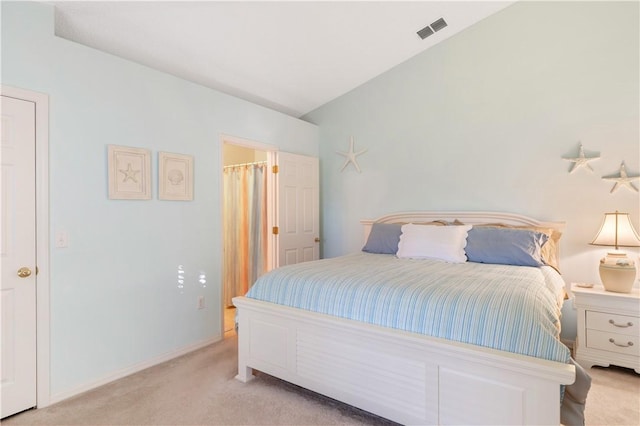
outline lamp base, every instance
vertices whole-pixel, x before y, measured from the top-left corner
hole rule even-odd
[[[604,287],[606,291],[622,293],[630,293],[636,277],[636,269],[634,261],[628,258],[625,253],[617,252],[609,252],[605,257],[600,260],[599,274]]]

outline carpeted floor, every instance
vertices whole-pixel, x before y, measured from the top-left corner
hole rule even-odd
[[[629,369],[612,366],[607,368],[593,367],[587,371],[592,378],[592,386],[588,396],[585,412],[586,425],[640,425],[640,375]]]
[[[236,373],[237,347],[236,337],[231,333],[230,337],[218,343],[114,382],[43,409],[28,411],[3,420],[4,425],[235,425],[389,425],[393,423],[365,412],[260,373],[257,379],[245,384],[233,379]],[[615,368],[593,368],[589,371],[593,379],[592,389],[587,404],[587,425],[640,425],[640,376],[628,369]]]

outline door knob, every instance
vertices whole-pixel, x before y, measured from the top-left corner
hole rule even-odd
[[[25,278],[30,276],[31,274],[31,270],[27,267],[22,267],[17,271],[17,275],[21,278]]]
[[[320,238],[318,237],[316,237],[314,241],[316,242],[320,242]]]

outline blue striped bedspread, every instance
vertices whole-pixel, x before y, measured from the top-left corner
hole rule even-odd
[[[565,282],[552,267],[530,267],[472,263],[451,263],[427,259],[400,259],[392,255],[361,253],[280,267],[264,275],[253,285],[246,297],[368,323],[560,362],[568,362],[570,357],[569,349],[560,342],[560,313]]]

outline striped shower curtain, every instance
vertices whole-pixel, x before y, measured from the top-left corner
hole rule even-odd
[[[267,267],[267,231],[266,162],[224,167],[224,227],[223,231],[224,245],[224,298],[225,306],[232,306],[232,298],[239,295],[244,295],[259,276],[265,272]]]

